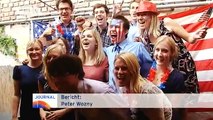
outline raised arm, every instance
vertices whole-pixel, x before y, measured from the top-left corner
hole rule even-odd
[[[209,28],[205,27],[204,27],[200,29],[199,29],[193,34],[188,33],[183,27],[173,20],[169,18],[165,18],[164,20],[165,26],[167,29],[173,32],[177,35],[182,38],[187,42],[191,43],[195,43],[196,41],[196,40],[204,38],[206,36],[207,30]]]
[[[49,36],[51,36],[55,34],[55,29],[53,27],[52,28],[50,24],[49,27],[45,29],[45,30],[39,38],[39,39],[42,43],[44,46],[49,45],[50,44],[47,38]]]

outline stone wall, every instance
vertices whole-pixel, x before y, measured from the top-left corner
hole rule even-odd
[[[3,13],[1,14],[0,15],[0,20],[1,22],[6,21],[23,20],[29,19],[30,17],[38,15],[47,13],[50,14],[55,12],[55,10],[49,7],[43,3],[38,0],[1,0],[0,7],[0,13]],[[55,0],[42,0],[45,2],[49,5],[54,7],[55,5]]]
[[[45,16],[49,16],[57,14],[56,10],[54,10],[55,6],[56,0],[42,0],[42,2],[40,0],[1,0],[0,7],[0,16],[0,22],[8,21],[21,20],[28,20],[33,17]],[[72,0],[73,3],[75,7],[74,14],[88,15],[88,13],[89,11],[91,15],[92,6],[97,3],[106,3],[111,10],[113,4],[116,2],[122,1],[120,0]],[[127,4],[132,0],[125,0],[125,4],[126,2]],[[46,4],[48,5],[46,5],[43,2],[47,3]],[[125,7],[129,6],[127,5],[128,6],[123,6]]]

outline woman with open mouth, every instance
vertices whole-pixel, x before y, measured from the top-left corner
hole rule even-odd
[[[164,93],[156,86],[144,78],[140,75],[140,65],[139,65],[137,57],[132,53],[128,52],[124,52],[117,55],[114,62],[114,74],[116,81],[116,83],[119,87],[119,91],[120,93],[129,94],[160,94],[164,95]],[[171,116],[172,112],[170,103],[166,98],[164,102],[160,101],[160,97],[159,99],[155,99],[154,102],[157,103],[161,104],[164,106],[165,104],[170,106],[166,108],[162,107],[158,107],[152,108],[153,104],[150,102],[148,103],[152,105],[148,108],[142,108],[143,106],[140,108],[131,108],[131,116],[133,120],[171,120]],[[147,98],[143,99],[140,99],[140,101],[136,101],[137,104],[142,104],[144,101],[144,105]],[[129,98],[135,100],[137,99]],[[149,100],[147,101],[152,101],[153,100]]]
[[[92,79],[105,82],[108,82],[108,61],[103,49],[102,45],[102,41],[100,35],[96,29],[94,28],[87,28],[82,32],[80,40],[80,49],[79,56],[81,59],[83,63],[83,67],[85,74],[85,78]]]
[[[193,34],[189,34],[184,28],[169,18],[164,18],[161,22],[158,18],[158,16],[159,12],[158,12],[155,4],[151,2],[147,1],[141,1],[139,5],[139,7],[137,11],[137,18],[138,26],[140,30],[140,34],[139,39],[145,46],[147,50],[153,58],[153,48],[159,36],[166,35],[171,36],[178,46],[179,48],[179,53],[180,53],[176,60],[174,60],[172,66],[185,74],[186,78],[185,83],[187,88],[187,92],[192,93],[198,93],[199,91],[198,79],[197,77],[195,64],[193,59],[189,52],[187,50],[185,44],[184,46],[183,38],[186,42],[193,43],[197,40],[205,37],[207,32],[206,33],[207,28],[203,28],[198,30]]]

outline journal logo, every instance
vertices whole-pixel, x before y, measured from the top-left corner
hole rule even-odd
[[[43,108],[48,109],[53,108],[57,108],[57,101],[58,103],[57,98],[57,94],[33,94],[33,100],[32,102],[33,108]]]
[[[38,100],[37,101],[33,101],[33,108],[39,108],[50,109],[51,108],[49,104],[44,101]]]

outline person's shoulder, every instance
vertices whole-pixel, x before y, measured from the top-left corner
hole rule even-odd
[[[144,83],[141,87],[141,93],[144,94],[156,94],[163,93],[162,90],[160,90],[157,86],[150,82],[151,81],[146,80],[146,82],[144,82]]]
[[[77,22],[73,20],[72,19],[70,23],[73,24],[71,25],[77,28]]]
[[[112,45],[108,47],[104,47],[104,51],[108,54],[108,51],[109,53],[113,51],[112,50],[114,46],[115,45]]]
[[[104,64],[108,64],[108,60],[107,56],[106,56],[103,61]]]
[[[96,86],[108,87],[108,84],[105,83],[97,80],[92,79],[84,78],[84,82],[91,85],[96,85],[94,86],[98,85]]]
[[[26,68],[28,68],[28,65],[26,64],[21,64],[23,65],[18,65],[14,66],[14,69],[19,69],[20,70]]]
[[[134,48],[135,51],[139,51],[137,50],[140,49],[144,48],[144,44],[142,42],[138,42],[128,41],[131,42],[127,45],[129,46],[133,48]]]
[[[184,73],[183,73],[176,69],[174,69],[170,74],[170,78],[169,76],[170,80],[174,81],[172,82],[176,84],[176,82],[179,83],[180,82],[184,82],[186,78]]]
[[[90,91],[85,91],[87,92],[102,93],[114,93],[114,92],[108,84],[103,82],[91,79],[84,79],[84,85],[85,83],[86,90],[89,90],[89,89],[86,88],[91,88],[90,89]]]
[[[107,55],[102,61],[100,65],[103,65],[104,66],[108,64],[108,60]]]
[[[179,78],[184,78],[184,73],[183,73],[176,69],[175,69],[171,72],[171,76],[172,75]]]
[[[16,65],[15,67],[14,65],[13,71],[13,75],[12,76],[14,80],[20,80],[21,78],[21,74],[23,70],[23,67],[27,65]]]

